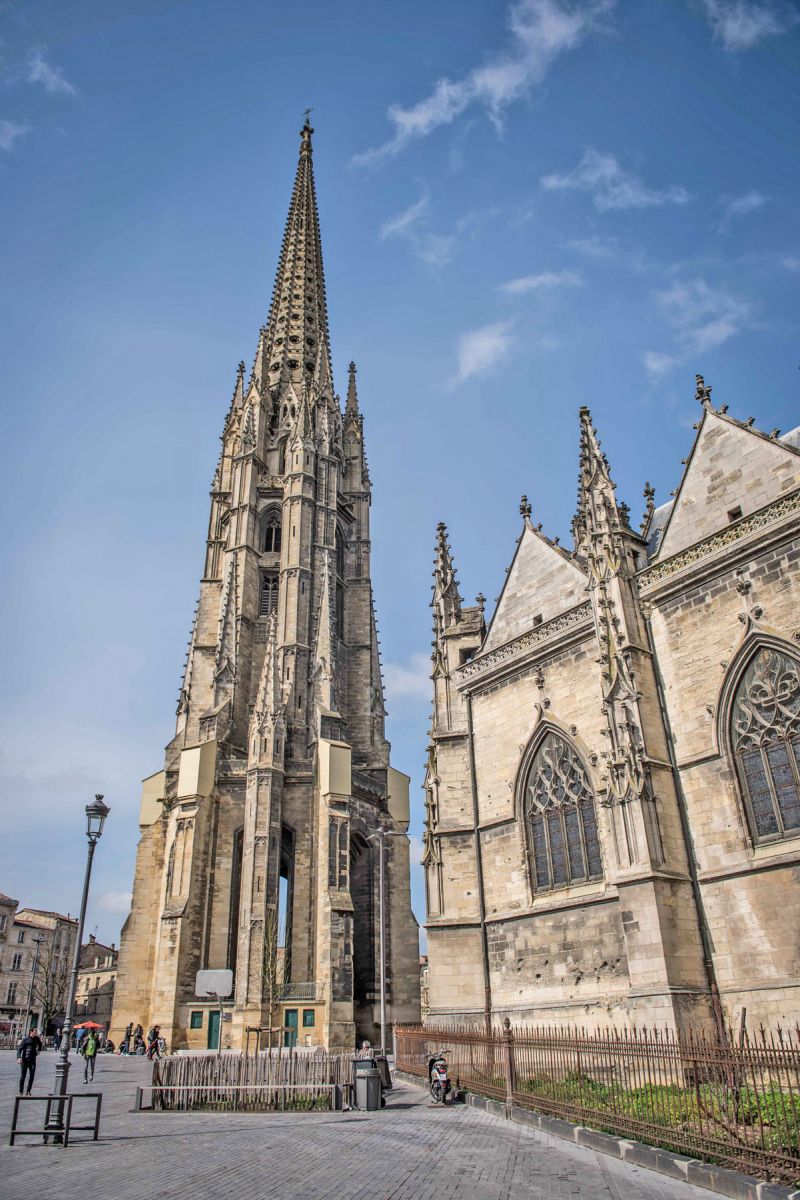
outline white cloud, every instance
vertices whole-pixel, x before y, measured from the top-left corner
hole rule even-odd
[[[657,294],[657,299],[666,310],[668,317],[681,334],[688,352],[697,354],[718,347],[738,333],[747,322],[751,313],[751,305],[746,301],[722,289],[710,287],[702,278],[687,282],[676,282],[670,288]]]
[[[128,914],[131,907],[132,895],[132,891],[106,891],[100,895],[96,905],[107,913],[120,914]]]
[[[473,103],[483,105],[494,123],[499,124],[506,107],[521,98],[543,80],[550,66],[559,55],[574,48],[591,32],[596,29],[602,17],[614,7],[615,0],[519,0],[510,8],[509,19],[511,38],[509,49],[489,59],[483,66],[475,68],[460,80],[440,79],[429,95],[408,108],[393,104],[387,113],[395,131],[393,137],[381,146],[357,155],[352,161],[357,165],[363,165],[397,153],[414,140],[425,137],[439,127],[451,124]]]
[[[600,211],[636,209],[672,203],[685,204],[690,197],[684,187],[672,186],[664,190],[649,188],[632,173],[625,171],[614,156],[588,148],[577,166],[566,175],[550,174],[541,178],[541,185],[546,190],[580,190],[592,194],[595,205]]]
[[[675,332],[675,347],[672,353],[646,351],[643,356],[645,368],[653,378],[658,379],[680,364],[697,357],[724,344],[748,326],[753,309],[749,302],[723,289],[711,287],[702,279],[698,278],[690,281],[675,282],[667,289],[657,293],[655,297]]]
[[[723,232],[728,228],[732,221],[755,212],[766,204],[768,200],[767,196],[755,190],[751,190],[737,197],[728,198],[723,201],[723,211],[721,220],[718,226],[718,231]]]
[[[68,82],[59,68],[51,66],[45,61],[43,50],[36,50],[31,55],[28,65],[28,82],[41,84],[48,93],[58,93],[66,95],[73,95],[77,93],[74,86]]]
[[[430,656],[419,652],[411,655],[407,664],[388,662],[384,668],[384,678],[388,705],[398,698],[432,699],[431,664]]]
[[[0,150],[5,151],[11,151],[16,141],[30,131],[30,126],[5,119],[0,119]]]
[[[767,202],[767,197],[754,189],[744,194],[729,201],[726,207],[726,214],[729,216],[739,216],[748,214],[763,206]]]
[[[543,289],[567,286],[579,286],[583,284],[583,280],[580,274],[575,271],[565,269],[558,272],[544,272],[539,274],[526,276],[511,280],[499,286],[497,290],[510,295],[517,295]]]
[[[715,38],[720,42],[725,50],[732,52],[751,49],[767,36],[781,34],[796,24],[799,18],[796,9],[781,0],[703,0],[703,6]]]
[[[644,365],[648,373],[655,378],[659,379],[669,372],[674,366],[678,365],[679,360],[673,356],[665,353],[652,351],[646,351],[643,356]]]
[[[455,384],[462,383],[473,376],[482,373],[501,361],[508,355],[515,340],[511,330],[511,322],[506,321],[487,325],[464,334],[459,338],[457,350],[457,373],[451,383]]]
[[[414,203],[397,215],[384,223],[379,230],[379,236],[381,240],[407,233],[428,209],[430,197],[426,192]]]
[[[800,256],[785,256],[782,260],[782,264],[785,269],[793,272],[800,271]]]
[[[614,240],[595,236],[585,239],[573,239],[567,242],[568,248],[589,257],[599,259],[610,259],[619,257],[619,250]]]

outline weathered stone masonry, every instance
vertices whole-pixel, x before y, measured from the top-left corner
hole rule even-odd
[[[580,480],[572,552],[545,537],[522,497],[523,530],[495,612],[487,630],[481,600],[471,609],[461,601],[445,527],[439,526],[434,575],[434,711],[427,765],[425,853],[428,911],[430,1020],[482,1021],[500,1018],[600,1026],[662,1022],[674,1028],[746,1017],[750,1025],[797,1019],[800,980],[800,621],[800,432],[767,435],[711,406],[710,391],[698,376],[701,419],[676,499],[656,510],[648,484],[642,530],[631,529],[627,507],[619,502],[587,409],[581,410]]]
[[[249,380],[241,362],[222,434],[222,451],[213,477],[205,563],[180,694],[175,735],[167,747],[164,769],[144,781],[132,909],[122,935],[112,1034],[116,1039],[129,1021],[160,1025],[170,1047],[210,1045],[212,1003],[194,997],[195,974],[200,969],[230,967],[236,977],[231,1022],[223,1024],[223,1045],[242,1045],[247,1027],[296,1022],[301,1041],[350,1048],[359,1035],[378,1040],[378,888],[373,833],[381,827],[404,834],[408,827],[408,778],[390,766],[370,569],[370,481],[353,363],[344,409],[333,389],[322,256],[312,164],[312,130],[306,122],[269,315],[260,335]],[[392,1022],[419,1018],[418,931],[410,906],[408,838],[388,838],[386,877],[389,1017]],[[268,982],[277,926],[282,964],[287,958],[289,982],[277,1014],[270,1011]]]

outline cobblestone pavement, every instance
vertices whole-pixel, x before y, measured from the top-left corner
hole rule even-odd
[[[149,1082],[150,1066],[144,1059],[99,1056],[94,1088],[104,1092],[100,1141],[45,1148],[39,1139],[26,1138],[9,1148],[8,1140],[18,1068],[12,1051],[0,1051],[0,1136],[0,1194],[4,1200],[37,1200],[38,1196],[70,1200],[164,1200],[177,1196],[203,1200],[446,1200],[452,1197],[504,1200],[710,1200],[710,1193],[464,1106],[433,1107],[423,1089],[401,1084],[391,1094],[386,1108],[379,1113],[261,1114],[160,1114],[131,1112],[136,1084]],[[56,1055],[46,1051],[39,1059],[34,1092],[45,1093],[52,1085]],[[72,1091],[83,1089],[81,1063],[71,1070]]]

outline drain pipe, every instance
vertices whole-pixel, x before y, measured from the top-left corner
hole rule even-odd
[[[711,999],[712,1008],[718,1040],[724,1045],[728,1041],[714,964],[710,932],[708,927],[699,878],[694,842],[688,814],[688,806],[676,757],[666,698],[665,688],[656,653],[650,617],[644,616],[645,630],[665,729],[668,754],[675,788],[677,803],[686,852],[693,898],[700,932],[703,962]]]
[[[487,1034],[491,1032],[492,1002],[488,950],[488,938],[486,924],[485,895],[481,845],[479,826],[480,820],[477,787],[472,706],[472,696],[468,694],[466,698],[467,721],[473,825],[478,890],[479,916],[481,932],[482,959],[484,994],[484,1022]]]

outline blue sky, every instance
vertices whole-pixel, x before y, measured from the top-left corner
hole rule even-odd
[[[518,497],[526,491],[545,530],[567,543],[577,475],[577,408],[589,403],[623,497],[638,514],[645,479],[667,500],[692,442],[694,372],[704,372],[717,400],[766,429],[798,425],[798,76],[800,9],[778,0],[550,0],[305,4],[34,1],[0,7],[0,363],[6,544],[0,889],[31,905],[75,910],[81,892],[83,806],[99,790],[113,809],[98,855],[89,927],[116,941],[132,879],[140,778],[158,769],[169,736],[203,555],[210,479],[239,358],[251,362],[268,303],[295,164],[302,110],[311,104],[336,382],[343,390],[349,358],[356,359],[374,493],[373,564],[395,765],[411,773],[417,839],[429,701],[430,577],[436,521],[447,521],[465,598],[497,596],[519,532]]]

